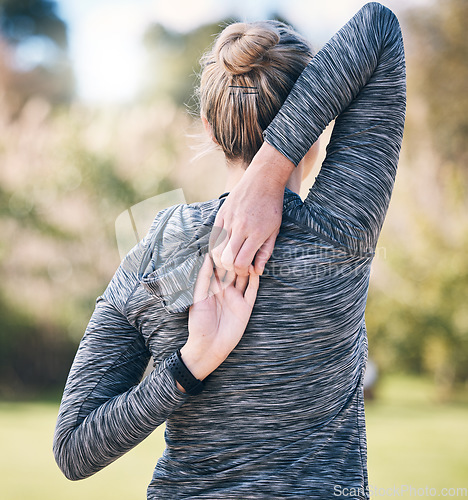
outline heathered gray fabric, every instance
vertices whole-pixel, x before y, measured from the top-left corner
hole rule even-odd
[[[243,338],[225,362],[207,378],[205,392],[191,398],[178,390],[164,363],[168,356],[185,342],[187,335],[187,308],[191,300],[191,288],[208,241],[208,234],[222,200],[173,207],[158,214],[146,238],[127,256],[98,302],[73,364],[63,396],[54,439],[54,454],[61,469],[71,480],[90,476],[135,446],[165,421],[167,449],[157,463],[148,492],[149,499],[194,499],[367,498],[366,444],[362,381],[367,355],[367,341],[364,317],[371,263],[391,194],[403,132],[405,105],[405,70],[403,45],[398,21],[391,11],[374,2],[363,7],[317,54],[301,76],[284,106],[265,133],[266,140],[297,163],[329,122],[338,115],[326,159],[305,203],[293,191],[285,190],[282,227],[273,254],[262,276],[256,304]],[[156,369],[141,381],[146,364],[152,355]]]

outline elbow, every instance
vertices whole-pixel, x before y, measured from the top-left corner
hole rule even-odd
[[[75,467],[73,465],[65,464],[67,465],[62,464],[58,464],[61,471],[66,478],[71,481],[78,481],[86,478],[90,476],[92,474],[84,474]]]
[[[71,481],[77,481],[85,478],[89,475],[83,474],[80,470],[76,465],[75,461],[65,453],[56,453],[54,449],[54,454],[55,460],[60,470],[67,479]]]
[[[68,480],[73,481],[78,481],[86,478],[87,476],[79,474],[78,472],[72,469],[68,468],[63,468],[59,466],[59,467],[63,474]]]
[[[70,440],[63,440],[54,439],[53,447],[52,449],[55,460],[60,470],[67,479],[71,481],[78,481],[86,478],[92,475],[94,472],[87,472],[79,458],[80,454],[73,451],[70,445]]]
[[[399,25],[398,19],[394,12],[388,7],[377,2],[369,2],[362,8],[366,8],[370,11],[371,15],[374,15],[380,17],[384,20],[386,20],[391,23],[391,22],[395,22]]]

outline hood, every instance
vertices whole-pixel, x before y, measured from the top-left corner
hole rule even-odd
[[[161,218],[149,240],[147,255],[142,259],[140,277],[140,282],[147,292],[160,299],[165,310],[172,313],[185,312],[193,303],[193,293],[198,273],[203,263],[205,254],[209,251],[209,239],[217,211],[220,205],[219,200],[216,200],[216,210],[212,210],[208,217],[202,217],[202,211],[198,208],[188,205],[180,205],[171,209]]]

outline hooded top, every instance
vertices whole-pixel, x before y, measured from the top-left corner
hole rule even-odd
[[[171,207],[158,213],[146,237],[128,254],[97,303],[71,369],[64,392],[54,438],[54,455],[65,476],[75,480],[91,476],[139,443],[159,425],[166,422],[166,450],[157,463],[148,491],[148,499],[353,498],[368,498],[364,410],[362,384],[367,355],[367,340],[364,317],[371,263],[391,195],[403,132],[405,108],[405,68],[403,44],[398,21],[390,10],[377,3],[366,4],[312,59],[263,137],[296,165],[331,120],[336,120],[327,155],[318,176],[304,201],[289,189],[285,189],[282,224],[273,253],[262,276],[254,309],[243,337],[231,354],[205,381],[205,391],[194,397],[179,391],[167,367],[167,358],[187,340],[187,319],[197,273],[207,249],[209,234],[222,199]],[[142,379],[147,363],[152,358],[155,370]]]

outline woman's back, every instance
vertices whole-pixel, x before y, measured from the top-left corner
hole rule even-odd
[[[304,226],[304,205],[298,195],[287,189],[284,201],[283,223],[272,255],[263,274],[255,306],[246,330],[239,344],[219,368],[207,378],[203,394],[188,400],[166,420],[167,448],[157,467],[149,490],[155,498],[198,494],[205,488],[220,495],[238,495],[242,498],[278,495],[288,483],[294,492],[325,495],[318,479],[332,469],[337,483],[362,485],[366,473],[364,437],[357,432],[356,425],[365,426],[361,384],[367,353],[364,314],[372,255],[352,254]],[[199,250],[206,242],[208,221],[213,220],[221,201],[213,200],[205,203],[178,206],[155,224],[146,245],[153,248],[153,258],[141,280],[128,288],[129,299],[125,306],[130,323],[141,332],[157,366],[187,340],[187,312],[180,300],[180,291],[190,289],[188,263],[200,260]],[[127,262],[127,270],[140,268],[143,253],[136,251],[133,263]],[[112,284],[103,296],[112,296]]]
[[[326,125],[339,114],[320,174],[304,203],[291,191],[285,190],[282,227],[272,256],[261,279],[255,306],[243,337],[231,354],[206,380],[205,391],[192,398],[178,389],[168,369],[167,358],[187,340],[187,312],[202,254],[206,251],[211,228],[222,200],[173,207],[158,214],[146,239],[126,258],[97,304],[68,380],[56,430],[55,449],[63,470],[75,480],[90,475],[116,459],[166,421],[167,447],[156,468],[147,498],[355,498],[368,498],[362,381],[367,353],[364,313],[372,258],[391,195],[403,130],[405,103],[405,77],[403,45],[396,16],[377,3],[366,5],[314,58],[297,83],[277,117],[265,132],[265,140],[297,164]],[[144,367],[152,355],[156,370],[140,382]]]

